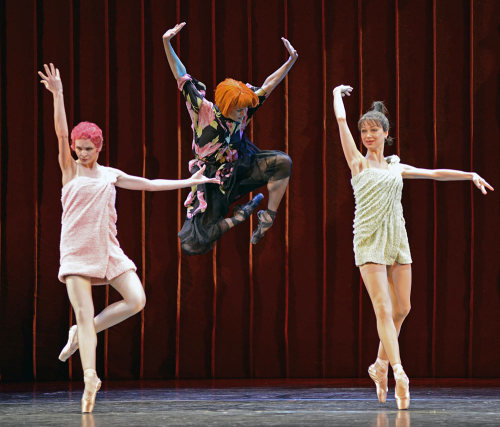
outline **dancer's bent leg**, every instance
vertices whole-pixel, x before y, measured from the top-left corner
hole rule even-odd
[[[248,219],[263,198],[263,194],[258,193],[249,202],[242,206],[239,205],[235,207],[232,217],[221,220],[218,225],[220,231],[220,235],[224,234],[225,232]]]
[[[280,203],[285,193],[288,186],[289,181],[289,177],[287,177],[282,179],[268,182],[267,187],[269,194],[268,209],[272,211],[277,211]]]
[[[108,306],[99,313],[95,318],[96,332],[100,332],[125,320],[135,314],[141,311],[144,307],[146,302],[146,298],[143,287],[138,276],[134,271],[130,270],[113,279],[110,284],[123,298],[123,299]]]
[[[97,333],[109,328],[117,324],[139,312],[144,308],[146,300],[145,294],[141,283],[137,275],[134,271],[130,270],[113,279],[110,283],[121,295],[123,299],[108,306],[104,309],[94,318],[95,332]],[[78,333],[72,337],[70,331],[70,337],[68,342],[61,353],[59,357],[61,361],[67,360],[79,347],[79,325],[77,331]]]

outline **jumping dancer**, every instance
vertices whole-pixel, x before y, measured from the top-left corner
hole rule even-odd
[[[252,144],[244,132],[249,120],[268,96],[286,75],[299,56],[287,39],[281,38],[290,56],[287,61],[264,81],[262,87],[256,87],[231,79],[227,79],[217,85],[214,105],[205,98],[205,85],[190,76],[171,46],[170,40],[184,27],[185,23],[180,23],[163,35],[163,41],[166,54],[172,72],[183,95],[191,118],[194,136],[192,146],[194,157],[189,163],[191,174],[202,167],[206,167],[205,174],[210,177],[219,177],[221,182],[220,186],[194,185],[185,202],[187,209],[187,216],[179,235],[183,251],[190,255],[201,254],[211,250],[215,241],[225,232],[248,218],[263,197],[260,193],[244,206],[235,206],[232,218],[225,218],[231,204],[252,191],[267,184],[269,195],[268,208],[258,212],[259,223],[251,238],[251,243],[256,244],[273,224],[279,204],[287,188],[292,165],[292,161],[286,153],[279,151],[262,151]]]
[[[428,179],[448,181],[471,180],[484,194],[493,188],[476,173],[445,169],[420,169],[401,163],[397,156],[384,157],[384,145],[391,142],[389,131],[389,122],[386,116],[386,110],[382,102],[374,102],[373,107],[358,120],[358,128],[367,153],[364,157],[357,148],[346,121],[346,115],[342,97],[351,93],[353,87],[341,85],[333,90],[333,100],[343,151],[352,175],[351,183],[354,191],[356,207],[354,223],[354,244],[355,262],[359,269],[373,306],[377,321],[377,328],[380,341],[377,359],[368,369],[368,373],[375,383],[379,402],[385,402],[388,389],[387,385],[388,365],[391,364],[396,382],[395,396],[398,409],[407,409],[410,403],[409,380],[402,367],[399,350],[398,337],[402,324],[410,309],[411,273],[411,258],[401,201],[403,179]]]
[[[103,141],[102,132],[97,125],[87,122],[80,123],[71,131],[71,145],[68,136],[68,128],[64,106],[63,87],[58,69],[51,65],[44,65],[45,73],[39,72],[41,82],[53,94],[55,131],[58,139],[59,153],[58,159],[62,174],[62,204],[63,208],[60,250],[60,267],[58,275],[59,280],[66,284],[68,295],[75,314],[77,324],[70,328],[68,342],[59,355],[60,361],[66,361],[79,347],[85,385],[81,403],[82,412],[92,412],[97,392],[102,384],[95,370],[97,333],[114,325],[143,310],[146,300],[143,288],[136,272],[136,266],[123,252],[117,241],[115,199],[116,193],[115,186],[132,190],[149,191],[170,190],[208,183],[219,184],[218,178],[208,179],[202,175],[204,167],[187,180],[152,180],[129,175],[117,169],[101,166],[97,162]],[[91,290],[92,285],[109,283],[119,292],[123,299],[108,306],[94,318],[94,309]],[[74,160],[70,150],[75,151],[78,159]]]

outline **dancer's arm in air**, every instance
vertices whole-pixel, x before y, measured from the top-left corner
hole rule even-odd
[[[261,88],[268,96],[275,88],[283,79],[287,74],[296,61],[298,57],[298,53],[293,47],[288,40],[282,37],[283,42],[285,47],[290,55],[285,63],[273,73],[267,77],[263,84],[262,84]]]
[[[350,96],[353,89],[351,86],[345,85],[338,85],[333,91],[333,106],[339,129],[341,143],[346,160],[353,176],[357,175],[366,165],[366,160],[358,149],[348,126],[346,118],[346,113],[342,98],[344,96]]]
[[[184,22],[178,24],[174,27],[170,29],[165,32],[162,38],[164,47],[168,62],[175,79],[177,80],[186,74],[186,69],[185,67],[173,49],[170,40],[187,24]]]
[[[41,81],[49,91],[53,94],[54,106],[54,118],[55,130],[58,140],[59,153],[58,157],[59,163],[62,173],[62,179],[63,185],[71,180],[74,176],[76,172],[76,163],[72,156],[69,141],[69,133],[64,104],[63,87],[59,71],[52,63],[48,65],[44,63],[45,75],[41,71],[37,72],[42,79]]]

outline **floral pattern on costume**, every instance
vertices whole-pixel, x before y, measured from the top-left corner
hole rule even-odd
[[[227,189],[225,184],[231,177],[233,170],[231,164],[239,158],[238,152],[245,129],[251,117],[266,99],[267,95],[262,89],[251,85],[247,83],[247,87],[256,93],[259,99],[259,103],[256,107],[248,109],[247,113],[241,122],[235,122],[223,116],[218,107],[205,98],[206,88],[204,84],[193,78],[189,74],[185,75],[178,79],[178,86],[186,100],[186,104],[192,123],[193,135],[192,150],[195,158],[189,162],[189,169],[192,174],[204,165],[208,164],[216,166],[216,171],[214,175],[221,178],[220,191],[224,194]],[[187,209],[187,217],[190,218],[195,215],[206,210],[207,203],[203,197],[205,184],[191,187],[191,191],[184,204]],[[205,176],[212,177],[206,170]]]
[[[248,108],[246,114],[240,122],[236,122],[222,115],[218,107],[205,98],[206,86],[189,75],[185,75],[178,80],[178,86],[185,98],[192,125],[193,133],[192,150],[195,157],[189,163],[189,169],[192,174],[205,165],[204,175],[208,177],[219,177],[222,184],[202,184],[193,186],[184,204],[187,209],[186,219],[178,235],[181,241],[181,247],[184,252],[190,255],[202,254],[210,250],[217,239],[222,235],[226,223],[224,219],[232,203],[272,180],[279,180],[290,176],[292,163],[290,158],[286,153],[276,150],[261,150],[252,143],[245,134],[245,129],[256,110],[263,104],[267,95],[262,89],[248,84],[246,85],[257,94],[260,103],[254,108]]]

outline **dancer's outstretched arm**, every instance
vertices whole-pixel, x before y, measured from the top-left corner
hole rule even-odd
[[[282,40],[290,56],[284,64],[278,69],[273,73],[267,77],[263,84],[261,88],[269,95],[282,80],[286,75],[294,64],[298,57],[298,53],[293,47],[288,40],[282,37]]]
[[[152,180],[140,177],[129,175],[117,169],[116,170],[119,174],[116,184],[119,187],[132,190],[149,191],[158,191],[173,190],[201,184],[213,183],[214,184],[220,184],[220,178],[208,178],[203,175],[206,166],[204,166],[189,178],[188,179],[176,180],[156,179]]]
[[[54,104],[54,119],[55,129],[58,140],[59,152],[58,159],[63,175],[63,185],[72,178],[74,174],[75,162],[71,154],[68,135],[69,135],[64,103],[63,91],[63,87],[59,71],[51,62],[49,66],[44,63],[45,75],[41,71],[37,72],[42,79],[41,81],[49,91],[53,94]]]
[[[173,28],[166,31],[162,37],[165,51],[167,58],[169,64],[175,79],[177,80],[186,74],[186,69],[173,49],[171,45],[170,41],[187,23],[183,22],[178,24]]]
[[[349,96],[353,89],[351,86],[344,85],[340,85],[333,89],[333,106],[339,128],[340,137],[343,150],[345,157],[353,176],[358,174],[363,168],[362,161],[363,163],[363,157],[356,145],[347,123],[346,117],[346,113],[342,98],[344,96]]]
[[[483,194],[487,194],[486,188],[492,191],[495,189],[485,180],[475,172],[467,172],[450,169],[427,169],[417,168],[406,164],[402,164],[402,177],[408,179],[430,179],[442,181],[450,181],[471,180]]]

